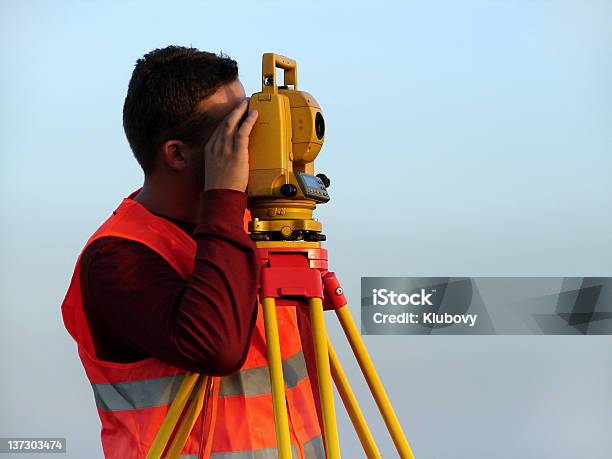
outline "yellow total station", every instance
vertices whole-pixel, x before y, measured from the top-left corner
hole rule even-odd
[[[292,59],[273,53],[264,53],[262,65],[262,91],[252,94],[248,108],[257,110],[259,115],[250,137],[249,149],[250,159],[250,172],[247,193],[252,220],[249,225],[250,236],[256,240],[295,240],[318,241],[325,240],[320,223],[312,217],[316,204],[329,201],[327,190],[329,179],[323,174],[314,175],[314,161],[322,148],[325,132],[325,123],[321,109],[314,97],[305,91],[298,91],[297,80],[297,63]],[[284,76],[283,85],[277,85],[276,68],[282,69]]]

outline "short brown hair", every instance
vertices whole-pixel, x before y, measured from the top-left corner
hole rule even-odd
[[[123,124],[126,136],[134,155],[146,174],[153,170],[158,149],[166,141],[172,139],[183,140],[188,143],[199,142],[204,131],[202,124],[206,124],[206,119],[195,112],[199,102],[213,93],[222,85],[234,81],[238,76],[238,64],[226,55],[201,51],[195,48],[176,46],[169,46],[164,48],[153,50],[137,61],[129,85],[123,108]]]

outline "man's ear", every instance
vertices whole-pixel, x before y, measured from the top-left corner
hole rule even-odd
[[[161,145],[161,159],[164,165],[174,171],[182,171],[186,169],[188,165],[188,159],[187,154],[188,147],[184,142],[177,140],[168,140]]]

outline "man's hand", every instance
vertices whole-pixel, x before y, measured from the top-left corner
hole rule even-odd
[[[205,147],[205,190],[216,189],[232,189],[244,192],[248,184],[249,166],[248,147],[250,134],[258,115],[256,110],[251,111],[241,124],[238,124],[248,108],[248,99],[245,99],[233,110],[227,116],[216,128]]]

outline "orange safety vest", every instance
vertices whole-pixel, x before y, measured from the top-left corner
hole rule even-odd
[[[101,438],[105,458],[130,459],[144,458],[187,371],[151,358],[131,363],[117,363],[97,359],[92,337],[83,309],[80,281],[80,255],[70,285],[62,306],[62,313],[66,328],[78,344],[78,352],[88,378],[92,385],[97,408],[102,424]],[[186,443],[181,458],[242,459],[254,458],[263,459],[278,457],[263,318],[260,306],[245,364],[239,371],[229,376],[213,378],[213,390],[209,392],[203,409]],[[300,337],[302,308],[279,307],[277,312],[291,437],[294,458],[316,459],[325,457],[319,421]],[[131,197],[123,200],[113,214],[89,239],[83,250],[96,239],[109,236],[119,237],[142,243],[163,257],[184,279],[193,271],[196,246],[191,238],[168,220],[153,215]]]

